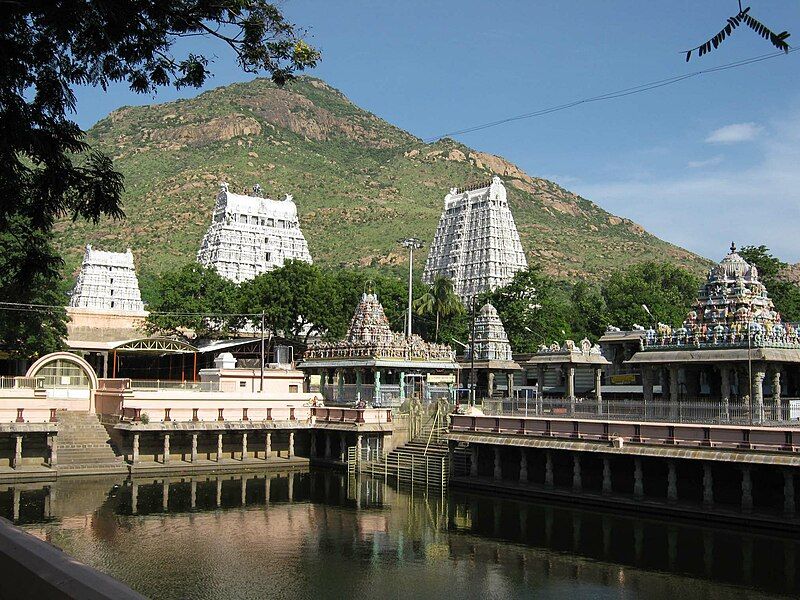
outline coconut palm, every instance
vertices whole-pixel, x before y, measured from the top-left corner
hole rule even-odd
[[[465,309],[460,299],[454,292],[453,282],[448,278],[437,274],[427,292],[414,301],[414,308],[416,313],[421,316],[435,314],[435,339],[438,343],[439,333],[440,318],[454,316],[464,313]]]

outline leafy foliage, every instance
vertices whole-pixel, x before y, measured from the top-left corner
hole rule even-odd
[[[694,51],[698,51],[698,56],[702,56],[707,53],[716,48],[743,22],[759,35],[770,42],[778,49],[788,53],[790,48],[786,40],[790,35],[786,30],[778,34],[773,33],[769,28],[749,14],[750,6],[742,9],[740,1],[739,6],[739,12],[735,15],[728,18],[726,26],[710,39],[702,44],[686,51],[686,61],[689,61]]]
[[[413,307],[418,315],[435,315],[435,328],[434,341],[439,342],[440,319],[454,317],[465,313],[465,309],[459,297],[455,294],[452,280],[441,275],[437,275],[428,290],[414,301]]]
[[[82,130],[67,116],[77,107],[73,87],[83,85],[106,87],[113,82],[126,82],[134,92],[153,92],[160,86],[201,86],[209,75],[207,58],[192,53],[178,58],[171,53],[176,40],[185,36],[201,35],[219,38],[231,47],[244,71],[269,73],[275,83],[284,84],[296,71],[316,65],[319,53],[307,46],[275,6],[263,0],[134,0],[114,3],[67,0],[60,2],[4,2],[0,26],[0,75],[0,213],[0,256],[13,257],[28,268],[25,272],[15,268],[0,273],[1,296],[15,302],[32,302],[41,294],[48,295],[57,287],[60,259],[51,249],[51,232],[57,219],[64,217],[97,223],[101,217],[122,218],[123,179],[108,156],[87,143]],[[15,320],[6,316],[0,320],[0,339],[12,353],[39,352],[53,344],[25,343],[47,331],[43,339],[63,335],[63,313],[48,314],[42,323],[35,319]],[[57,306],[62,299],[51,298]]]
[[[631,328],[634,324],[653,325],[652,320],[674,325],[682,323],[691,306],[696,299],[700,282],[698,277],[686,270],[668,263],[646,262],[613,273],[602,286],[602,296],[606,306],[606,317],[609,324],[624,328]],[[652,315],[652,319],[642,306],[646,304]]]
[[[793,283],[784,279],[781,272],[789,265],[772,255],[766,245],[746,246],[739,251],[740,255],[751,264],[757,267],[761,281],[766,287],[770,297],[773,301],[776,309],[785,321],[794,322],[800,321],[800,287]]]

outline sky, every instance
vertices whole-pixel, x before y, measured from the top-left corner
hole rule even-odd
[[[323,61],[310,74],[324,79],[362,107],[424,140],[491,121],[771,53],[774,46],[743,25],[715,51],[686,63],[683,51],[711,38],[738,9],[736,0],[649,2],[639,0],[433,1],[287,0],[278,4],[291,21],[308,29],[308,41],[323,52]],[[800,52],[741,67],[700,75],[672,85],[608,101],[580,104],[574,108],[453,137],[470,147],[503,156],[533,176],[545,177],[591,200],[612,213],[632,219],[660,237],[711,259],[721,259],[732,241],[742,245],[765,245],[786,262],[800,261]],[[117,84],[105,92],[96,88],[79,89],[76,120],[85,129],[119,106],[157,102],[195,95],[203,90],[160,90],[156,97],[135,94]],[[194,38],[177,43],[175,53],[198,52],[210,56],[214,74],[204,89],[254,77],[239,70],[229,50],[211,41]],[[751,0],[751,14],[773,30],[793,33],[788,42],[800,45],[800,0]]]

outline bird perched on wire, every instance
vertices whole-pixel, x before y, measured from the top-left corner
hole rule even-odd
[[[697,51],[698,56],[702,56],[707,53],[716,48],[740,25],[744,23],[758,34],[769,41],[778,49],[788,53],[790,47],[786,40],[790,35],[786,30],[778,34],[773,33],[770,29],[749,14],[750,7],[742,8],[741,0],[739,0],[739,12],[735,15],[727,19],[727,25],[709,40],[691,49],[684,51],[687,63],[692,56],[693,52]]]

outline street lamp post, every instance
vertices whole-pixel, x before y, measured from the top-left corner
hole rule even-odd
[[[417,238],[412,237],[399,240],[398,241],[401,245],[409,249],[409,267],[408,290],[408,310],[407,319],[406,336],[410,337],[412,333],[412,291],[413,269],[413,255],[414,249],[419,249],[423,247],[422,241]]]

